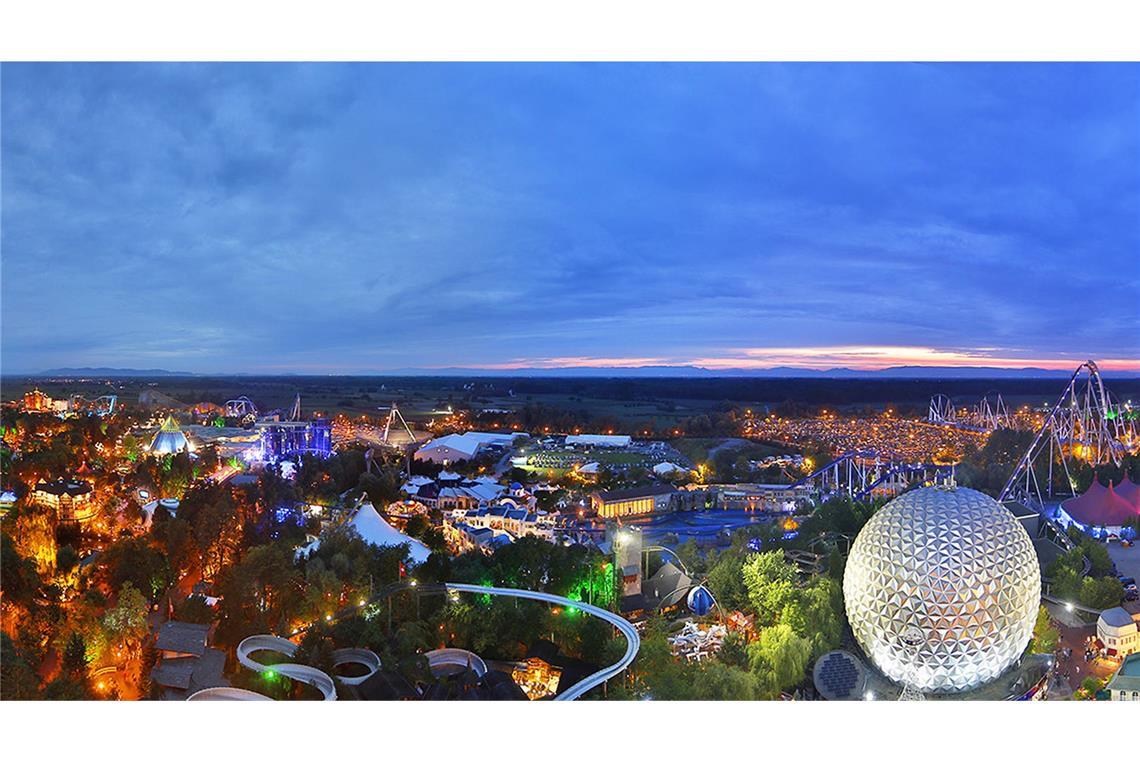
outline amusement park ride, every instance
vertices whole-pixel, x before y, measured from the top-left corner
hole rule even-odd
[[[1140,441],[1137,437],[1137,412],[1128,405],[1120,403],[1105,387],[1099,369],[1091,359],[1080,365],[1072,374],[1065,389],[1038,429],[1031,445],[1022,457],[999,496],[999,501],[1014,500],[1040,510],[1046,498],[1054,496],[1054,470],[1057,465],[1063,469],[1068,490],[1064,495],[1075,495],[1075,481],[1069,465],[1075,459],[1092,466],[1121,463],[1124,456],[1140,450]]]
[[[891,462],[874,451],[850,451],[793,484],[792,488],[808,485],[818,492],[833,494],[842,493],[855,500],[862,500],[875,495],[894,495],[904,490],[914,482],[941,484],[953,481],[954,466],[949,464]]]
[[[225,417],[230,418],[230,417],[243,419],[248,418],[252,420],[256,418],[258,414],[258,410],[256,406],[250,399],[245,396],[240,396],[239,398],[227,401],[224,406],[224,413]]]
[[[397,422],[402,425],[408,436],[411,443],[415,443],[417,438],[399,410],[395,401],[393,401],[390,406],[388,415],[386,419],[381,440],[384,445],[394,446],[389,437],[393,424]]]
[[[1046,415],[1010,410],[999,393],[989,393],[974,405],[957,408],[945,394],[932,397],[927,416],[927,423],[986,433],[1002,428],[1033,431],[1036,435],[1000,494],[1000,500],[1019,501],[1039,511],[1044,501],[1055,496],[1054,469],[1064,472],[1067,489],[1061,495],[1075,495],[1072,464],[1075,459],[1093,466],[1111,463],[1119,465],[1126,454],[1140,452],[1140,411],[1120,402],[1106,389],[1098,367],[1091,359],[1080,365],[1070,377],[1065,389]],[[954,482],[954,465],[942,463],[901,463],[888,460],[875,451],[849,451],[792,485],[808,485],[822,493],[843,493],[857,501],[875,495],[893,496],[915,482],[935,484]]]
[[[1000,393],[992,393],[984,396],[976,405],[966,408],[957,408],[946,395],[938,394],[931,398],[927,420],[931,424],[950,426],[968,430],[990,432],[999,428],[1014,428],[1014,416],[1009,411]]]

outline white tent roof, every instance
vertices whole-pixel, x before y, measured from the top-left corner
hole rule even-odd
[[[356,530],[363,540],[374,546],[393,545],[404,543],[409,545],[411,559],[419,564],[426,560],[431,551],[423,543],[404,534],[394,528],[381,517],[370,502],[364,502],[357,510],[349,522]]]
[[[364,502],[357,510],[348,522],[363,540],[373,546],[388,546],[402,544],[407,544],[409,548],[409,558],[418,564],[425,561],[432,551],[423,543],[406,535],[394,528],[381,517],[370,502]],[[319,548],[320,542],[319,538],[296,550],[296,557],[306,557]]]

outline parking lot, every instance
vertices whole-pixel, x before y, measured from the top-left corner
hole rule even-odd
[[[1128,548],[1123,547],[1118,541],[1107,544],[1107,549],[1111,558],[1116,565],[1118,571],[1125,577],[1140,578],[1140,547],[1134,545]]]

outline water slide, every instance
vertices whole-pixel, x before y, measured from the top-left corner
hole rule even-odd
[[[484,661],[477,655],[467,650],[455,648],[440,648],[425,653],[432,676],[438,676],[470,669],[481,679],[486,673],[487,667]]]
[[[521,589],[490,587],[468,584],[448,583],[421,587],[425,591],[434,588],[444,588],[449,592],[511,597],[543,602],[575,609],[609,623],[627,640],[626,650],[618,661],[588,676],[555,697],[556,702],[574,700],[622,672],[633,662],[639,650],[640,638],[634,626],[627,620],[605,609],[583,602],[552,594]],[[238,661],[244,666],[256,672],[272,671],[317,688],[327,700],[336,700],[335,683],[332,676],[310,666],[291,663],[266,665],[250,658],[253,653],[259,651],[272,651],[292,657],[298,646],[287,639],[270,635],[255,635],[243,640],[237,648]],[[355,649],[341,649],[334,652],[335,664],[359,663],[370,670],[366,675],[358,677],[336,677],[344,684],[359,684],[381,667],[379,657],[369,650]],[[481,658],[465,650],[441,649],[426,654],[429,664],[469,667],[480,675],[486,674],[486,667]],[[264,696],[255,692],[229,687],[201,690],[187,700],[265,700]],[[374,603],[397,592],[415,589],[414,581],[392,584],[369,601]],[[357,613],[361,607],[355,606],[337,613],[337,619]]]
[[[237,647],[237,657],[241,665],[255,672],[270,671],[309,685],[320,691],[326,701],[336,700],[336,680],[347,685],[358,685],[379,670],[381,665],[379,656],[370,650],[354,648],[335,649],[333,656],[335,665],[358,664],[366,668],[367,672],[358,676],[332,676],[316,668],[298,663],[263,664],[252,658],[254,652],[271,651],[290,657],[295,656],[298,646],[290,640],[270,635],[255,635],[244,639]],[[270,699],[259,693],[230,686],[200,690],[189,696],[187,700],[200,701],[232,700],[237,701],[257,701]]]
[[[333,677],[318,669],[307,665],[292,663],[285,663],[266,665],[253,659],[251,655],[260,651],[271,651],[290,657],[294,656],[298,646],[287,639],[270,635],[254,635],[243,640],[237,647],[237,657],[240,664],[247,668],[256,672],[273,672],[312,686],[322,693],[326,701],[336,700],[336,685]]]
[[[640,638],[635,628],[629,621],[607,610],[582,602],[551,594],[520,589],[487,587],[477,585],[448,583],[444,586],[450,591],[498,596],[503,596],[540,601],[572,608],[603,620],[613,626],[625,637],[627,644],[626,651],[618,661],[594,673],[575,684],[554,698],[557,702],[574,700],[623,671],[632,663],[636,656],[640,645]]]

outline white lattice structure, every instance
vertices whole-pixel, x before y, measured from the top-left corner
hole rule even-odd
[[[891,501],[873,516],[855,539],[846,567],[843,585],[847,614],[857,640],[876,666],[890,679],[921,692],[963,692],[996,678],[1022,654],[1032,635],[1040,594],[1040,569],[1029,535],[1006,508],[987,495],[970,489],[938,486],[910,491]]]

